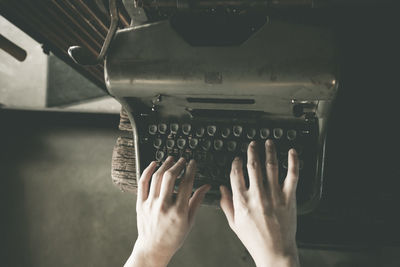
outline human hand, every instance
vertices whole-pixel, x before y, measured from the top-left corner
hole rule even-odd
[[[258,156],[255,142],[250,143],[247,153],[247,167],[249,179],[249,188],[246,187],[242,169],[243,163],[240,158],[235,158],[233,162],[230,175],[232,192],[224,186],[220,186],[221,196],[221,207],[227,218],[229,225],[239,238],[252,256],[257,266],[299,266],[298,254],[295,240],[297,215],[296,210],[296,190],[299,174],[299,163],[296,151],[292,148],[288,154],[288,171],[282,189],[278,182],[278,163],[275,146],[271,140],[267,140],[265,144],[266,158],[266,163],[262,165]],[[265,167],[266,176],[261,171]]]
[[[196,190],[191,198],[191,196],[196,168],[196,164],[194,160],[190,161],[182,178],[179,186],[176,199],[173,199],[173,192],[176,179],[185,168],[186,164],[184,158],[180,158],[174,165],[174,159],[170,155],[155,173],[156,162],[152,162],[144,171],[139,181],[136,207],[137,215],[138,238],[135,244],[132,254],[125,265],[126,267],[141,266],[166,266],[174,254],[182,245],[184,240],[193,224],[196,211],[210,187],[209,185],[204,185]]]

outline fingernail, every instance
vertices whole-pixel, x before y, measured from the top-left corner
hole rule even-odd
[[[273,145],[273,141],[270,139],[269,138],[266,142],[267,146],[272,146]]]
[[[234,159],[234,161],[239,161],[240,159],[240,157],[236,156]]]
[[[256,140],[255,142],[254,140],[250,142],[250,146],[254,147],[255,145],[256,147]]]
[[[297,155],[297,151],[293,148],[291,148],[289,152],[290,152],[291,155],[296,156]]]
[[[186,161],[184,157],[182,157],[178,160],[180,164],[181,163],[182,163]]]

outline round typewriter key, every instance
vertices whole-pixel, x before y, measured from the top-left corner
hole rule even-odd
[[[189,124],[183,124],[182,126],[182,130],[183,134],[188,135],[190,133],[191,129],[191,125]]]
[[[283,134],[283,130],[280,128],[276,128],[274,129],[273,130],[273,135],[275,139],[279,139],[281,138]]]
[[[155,140],[154,138],[153,145],[155,148],[160,148],[162,144],[162,139],[158,138],[157,138]]]
[[[223,138],[227,138],[230,134],[231,131],[230,128],[225,128],[223,129],[221,134]]]
[[[209,125],[211,126],[207,126],[207,133],[209,136],[213,136],[215,133],[217,129],[217,127],[213,125]]]
[[[228,141],[227,146],[227,150],[231,152],[235,151],[237,146],[237,143],[234,141]]]
[[[157,161],[162,161],[163,157],[164,159],[165,153],[163,151],[157,150],[159,151],[156,151],[155,157]]]
[[[189,140],[189,146],[191,149],[195,149],[197,147],[198,143],[198,139],[194,138],[193,138]]]
[[[292,130],[288,130],[287,132],[287,136],[288,140],[292,140],[291,141],[295,139],[297,135],[297,134],[296,130],[290,129]]]
[[[211,145],[211,141],[209,140],[205,140],[204,142],[203,140],[202,146],[203,150],[208,151],[210,149]]]
[[[270,134],[270,132],[268,128],[264,128],[260,129],[260,135],[261,139],[267,139]]]
[[[149,125],[149,129],[148,130],[149,134],[153,135],[157,133],[157,125],[151,124],[153,125]]]
[[[167,125],[164,123],[160,123],[158,126],[158,130],[161,134],[165,134],[167,129]]]
[[[173,139],[169,139],[166,141],[166,145],[168,149],[172,149],[175,145],[175,141]]]
[[[172,134],[176,134],[178,132],[179,128],[179,124],[175,123],[171,123],[170,126],[170,130]]]
[[[186,140],[181,138],[180,137],[177,141],[177,146],[179,149],[183,149],[186,145]]]
[[[242,126],[236,125],[237,126],[233,126],[233,132],[234,136],[238,137],[242,134],[243,128]]]
[[[198,129],[197,127],[196,134],[197,137],[202,137],[203,136],[205,131],[204,127],[199,127]]]
[[[223,146],[223,141],[218,139],[216,140],[214,140],[214,149],[217,150],[221,150]]]
[[[247,133],[247,137],[248,139],[252,139],[254,138],[256,134],[256,130],[253,128],[249,128],[251,129],[248,129]]]

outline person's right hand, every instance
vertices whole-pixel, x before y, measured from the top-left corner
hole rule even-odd
[[[249,188],[246,187],[242,168],[244,162],[239,158],[234,158],[230,175],[232,192],[225,186],[220,186],[221,196],[221,207],[227,218],[229,225],[239,238],[252,256],[257,266],[300,266],[295,238],[297,217],[296,212],[296,190],[299,173],[299,163],[296,151],[292,148],[288,154],[288,172],[282,187],[278,184],[278,163],[275,146],[271,140],[267,140],[265,144],[266,158],[265,164],[261,164],[257,151],[255,142],[250,143],[247,153],[248,157],[247,168],[249,176]],[[266,168],[266,178],[264,176],[261,168]]]

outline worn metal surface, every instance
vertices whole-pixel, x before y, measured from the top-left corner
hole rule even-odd
[[[138,97],[148,106],[155,95],[162,94],[163,100],[157,105],[160,112],[167,116],[185,114],[184,110],[200,108],[209,109],[230,109],[257,110],[280,116],[292,117],[292,107],[291,100],[310,101],[332,101],[336,93],[335,71],[333,41],[330,31],[323,28],[291,24],[277,21],[267,24],[241,45],[226,47],[194,47],[187,44],[172,28],[168,20],[157,23],[144,25],[119,31],[116,36],[107,58],[106,69],[106,81],[110,93],[118,98],[127,97]],[[216,98],[249,99],[256,99],[255,104],[188,103],[187,98],[203,96]],[[327,115],[320,112],[320,117]]]

